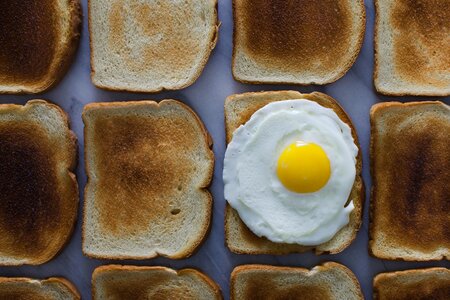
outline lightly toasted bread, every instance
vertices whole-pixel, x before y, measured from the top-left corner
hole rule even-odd
[[[449,203],[450,187],[448,183],[450,176],[450,156],[448,155],[450,147],[450,107],[441,102],[424,101],[405,103],[394,102],[380,103],[373,106],[370,113],[371,123],[371,157],[372,189],[369,251],[376,257],[384,259],[397,259],[418,261],[450,259],[450,208]]]
[[[0,299],[29,300],[31,299],[36,300],[42,299],[49,300],[80,300],[81,298],[75,286],[67,280],[63,278],[54,277],[43,280],[40,280],[28,278],[14,278],[0,277]]]
[[[92,296],[93,300],[116,299],[181,299],[218,300],[223,299],[219,286],[207,276],[200,272],[194,269],[184,269],[177,271],[169,268],[156,266],[147,267],[112,265],[107,265],[96,268],[93,273],[92,280]]]
[[[365,9],[363,0],[337,0],[313,1],[305,0],[283,1],[251,0],[233,0],[234,26],[234,42],[232,68],[234,78],[239,81],[247,83],[275,83],[308,85],[309,84],[325,84],[333,82],[342,77],[350,68],[356,60],[362,45],[365,29]]]
[[[278,255],[292,253],[305,252],[314,249],[316,254],[327,253],[339,253],[349,246],[356,236],[362,221],[362,212],[364,200],[364,184],[361,176],[362,162],[361,150],[357,155],[356,171],[356,176],[352,191],[349,198],[353,200],[355,208],[350,215],[350,223],[343,228],[329,241],[323,244],[312,247],[308,247],[294,244],[274,243],[263,237],[259,237],[252,233],[242,221],[237,213],[227,202],[226,206],[225,223],[225,238],[228,248],[233,252],[241,254],[276,254]],[[327,95],[317,92],[309,94],[302,94],[296,91],[272,91],[268,92],[247,93],[232,95],[227,98],[225,104],[225,123],[227,144],[231,141],[234,131],[249,120],[253,113],[267,104],[276,101],[295,99],[306,99],[314,101],[323,106],[334,110],[341,120],[350,126],[355,144],[359,147],[359,144],[355,129],[351,121],[345,112],[339,105],[336,100]]]
[[[217,0],[178,1],[168,0],[164,1],[154,0],[114,0],[110,1],[98,0],[89,0],[89,23],[91,54],[91,75],[93,83],[98,87],[109,90],[119,90],[137,92],[158,92],[162,90],[175,90],[184,88],[192,84],[200,75],[217,41],[218,33]]]
[[[12,94],[17,93],[38,93],[46,90],[53,86],[64,76],[72,61],[78,45],[81,27],[81,7],[78,0],[9,0],[0,2],[0,93]]]
[[[376,15],[375,24],[375,36],[374,40],[375,54],[374,82],[376,90],[380,93],[387,95],[403,96],[407,95],[428,96],[443,96],[450,95],[450,2],[446,0],[418,1],[399,0],[375,0]]]
[[[0,104],[0,245],[0,265],[42,264],[48,261],[56,255],[69,240],[75,224],[78,208],[78,187],[74,172],[77,150],[75,134],[69,129],[69,123],[67,115],[57,106],[42,100],[31,100],[26,105]]]
[[[395,299],[399,300],[422,299],[444,300],[448,300],[450,295],[450,270],[445,268],[429,268],[383,273],[379,274],[375,277],[373,282],[374,294],[373,296],[374,300],[388,300]]]
[[[230,287],[230,300],[263,299],[271,300],[280,299],[305,299],[329,300],[333,299],[364,300],[359,282],[353,273],[346,267],[340,264],[332,262],[327,262],[309,270],[304,268],[292,267],[284,267],[265,265],[244,265],[236,267],[231,274]]]
[[[212,179],[214,156],[211,150],[212,142],[202,122],[192,110],[182,103],[174,100],[164,100],[158,104],[153,101],[105,103],[93,103],[86,106],[83,113],[83,119],[85,126],[85,159],[88,181],[85,191],[85,197],[83,233],[83,252],[89,257],[115,259],[141,259],[150,258],[160,255],[172,258],[183,258],[191,255],[206,236],[209,228],[212,208],[212,198],[207,189]]]

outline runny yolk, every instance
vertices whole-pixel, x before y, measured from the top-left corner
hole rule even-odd
[[[324,150],[317,144],[298,141],[286,147],[279,157],[277,167],[277,175],[282,184],[290,191],[298,193],[311,193],[319,190],[326,185],[330,176],[330,162]]]

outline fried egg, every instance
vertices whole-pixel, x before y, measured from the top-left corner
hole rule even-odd
[[[355,144],[349,126],[339,118],[333,110],[322,106],[315,102],[303,99],[272,102],[254,113],[248,122],[238,128],[234,133],[225,153],[223,175],[225,197],[249,229],[257,235],[278,243],[293,243],[307,246],[318,245],[328,241],[349,222],[349,215],[354,208],[353,201],[348,201],[356,175],[356,158],[358,154],[358,148]]]

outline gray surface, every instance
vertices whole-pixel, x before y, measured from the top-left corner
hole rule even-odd
[[[219,0],[219,17],[222,24],[220,29],[219,42],[210,59],[202,75],[194,85],[181,91],[160,93],[155,95],[108,92],[93,87],[90,78],[89,48],[87,24],[87,0],[83,0],[83,31],[81,44],[74,63],[62,82],[50,92],[35,96],[0,96],[0,103],[25,103],[28,99],[41,98],[51,100],[64,108],[71,116],[72,128],[77,134],[79,141],[80,162],[77,169],[81,200],[86,179],[83,162],[84,158],[81,113],[83,107],[86,103],[100,101],[173,98],[181,100],[193,108],[200,116],[213,138],[216,161],[214,176],[211,189],[214,199],[212,230],[206,241],[191,258],[177,261],[161,258],[143,261],[113,261],[91,260],[81,254],[81,222],[79,221],[72,239],[59,256],[43,266],[0,267],[0,276],[25,276],[41,278],[52,276],[63,276],[71,280],[81,292],[84,299],[91,299],[90,288],[91,273],[97,265],[112,263],[144,265],[161,265],[175,268],[196,267],[202,270],[220,284],[226,300],[229,294],[228,287],[230,273],[233,267],[241,264],[256,263],[309,267],[331,260],[342,263],[350,268],[358,277],[367,299],[371,299],[373,275],[383,271],[400,270],[418,267],[443,266],[450,267],[450,262],[413,263],[381,261],[368,256],[368,206],[370,185],[368,148],[369,138],[369,109],[374,103],[390,99],[375,94],[372,83],[373,59],[373,32],[374,10],[372,1],[366,1],[367,19],[367,28],[363,48],[355,65],[343,78],[332,84],[322,87],[301,87],[273,85],[244,85],[233,80],[231,73],[232,23],[231,0]],[[349,114],[356,126],[362,147],[364,162],[363,175],[366,185],[366,199],[363,225],[354,243],[341,254],[318,256],[310,253],[281,256],[256,256],[232,254],[224,245],[223,213],[225,205],[221,175],[225,141],[223,110],[224,99],[230,94],[250,91],[275,90],[291,89],[303,92],[322,91],[336,98]],[[424,98],[394,98],[403,101]],[[443,100],[449,104],[450,97]]]

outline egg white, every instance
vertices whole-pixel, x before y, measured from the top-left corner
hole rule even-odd
[[[238,213],[243,222],[258,236],[263,236],[274,242],[293,243],[307,246],[320,244],[328,241],[343,227],[349,222],[349,215],[354,207],[352,201],[346,206],[356,175],[356,157],[359,151],[352,137],[350,127],[339,118],[333,110],[324,107],[315,102],[303,99],[273,102],[256,111],[247,123],[239,127],[235,132],[225,154],[223,176],[225,197],[229,203]],[[329,158],[331,169],[330,177],[326,185],[315,193],[297,193],[287,190],[278,179],[276,172],[277,161],[282,151],[289,145],[297,141],[310,142],[321,146]]]

